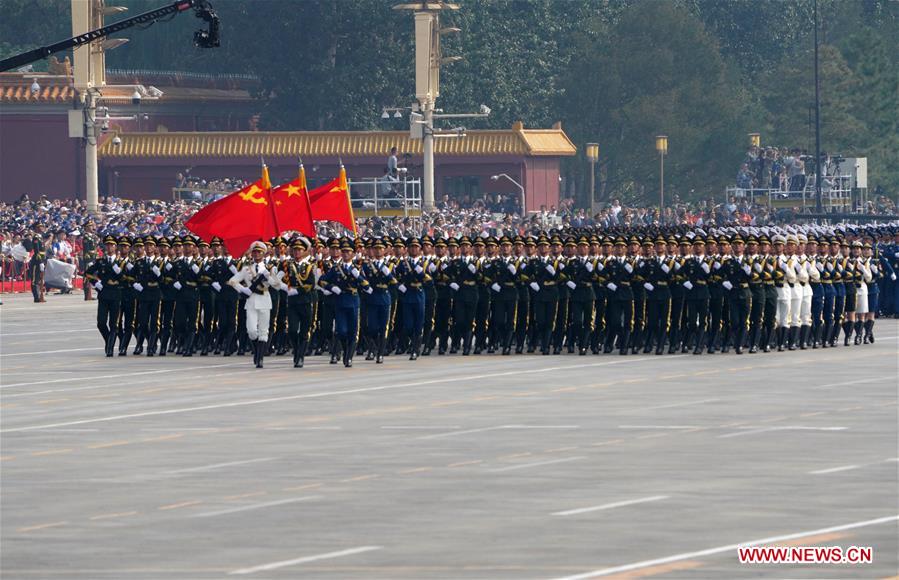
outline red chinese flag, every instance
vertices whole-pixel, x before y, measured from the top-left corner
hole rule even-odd
[[[301,165],[298,178],[273,190],[272,195],[278,225],[282,231],[292,230],[297,231],[311,238],[315,236],[316,232],[312,216],[312,210],[309,199],[304,168]]]
[[[194,214],[185,225],[190,231],[208,241],[214,236],[221,237],[228,251],[235,256],[240,256],[245,253],[251,243],[260,239],[268,239],[279,234],[270,200],[270,184],[267,168],[263,168],[263,178],[256,182],[221,199],[206,206]]]
[[[356,234],[356,225],[350,201],[345,169],[341,165],[339,177],[331,182],[313,190],[308,193],[310,203],[312,210],[312,219],[322,221],[337,221]]]

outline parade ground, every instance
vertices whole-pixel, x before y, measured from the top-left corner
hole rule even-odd
[[[752,355],[429,356],[413,362],[394,354],[381,366],[357,357],[353,369],[328,364],[327,357],[307,357],[305,369],[294,369],[289,356],[266,358],[264,370],[253,369],[250,357],[106,357],[95,324],[96,304],[77,295],[48,297],[46,304],[33,304],[30,295],[5,296],[0,312],[2,532],[2,578],[144,579],[181,578],[465,579],[634,578],[880,578],[896,576],[899,539],[897,420],[897,321],[878,320],[875,345]],[[873,564],[740,564],[738,546],[871,546]]]

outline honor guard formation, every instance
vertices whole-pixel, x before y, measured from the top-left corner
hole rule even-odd
[[[105,356],[126,356],[134,338],[134,356],[253,355],[255,367],[262,368],[265,356],[293,354],[294,367],[302,368],[306,356],[330,356],[330,363],[352,367],[354,355],[379,365],[388,354],[418,356],[489,353],[596,354],[748,353],[826,348],[874,343],[874,324],[880,298],[896,301],[896,269],[899,265],[899,228],[884,226],[729,227],[707,231],[687,226],[648,227],[540,231],[526,236],[392,237],[310,239],[300,236],[254,242],[245,256],[231,257],[220,239],[203,240],[193,237],[104,237],[104,254],[89,265],[85,277],[98,293],[97,325],[105,343]]]

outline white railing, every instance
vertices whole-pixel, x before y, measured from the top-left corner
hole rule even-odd
[[[420,179],[398,179],[381,177],[379,178],[358,178],[348,181],[351,203],[354,210],[371,210],[376,216],[388,210],[395,216],[395,212],[402,211],[404,216],[408,216],[410,212],[419,213],[422,207],[421,184]]]
[[[805,186],[802,190],[782,190],[778,188],[751,188],[727,187],[725,191],[725,202],[732,197],[739,199],[747,199],[752,203],[766,203],[770,206],[780,203],[794,203],[803,207],[815,205],[816,192],[815,181],[815,176],[811,175],[807,178]],[[851,205],[852,196],[851,175],[840,175],[838,176],[827,176],[822,182],[822,202],[829,207]]]

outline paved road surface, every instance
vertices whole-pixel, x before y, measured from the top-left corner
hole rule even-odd
[[[349,371],[314,356],[304,370],[293,370],[287,357],[267,359],[265,369],[257,372],[246,357],[104,358],[94,322],[95,304],[56,295],[38,307],[25,296],[7,297],[0,311],[2,522],[2,578],[140,579],[248,577],[252,578],[515,579],[574,577],[758,578],[880,578],[897,574],[897,468],[897,322],[879,321],[876,345],[767,355],[428,357],[415,363],[393,356],[382,367],[360,361]],[[739,565],[736,546],[756,541],[771,546],[873,546],[873,565]]]

